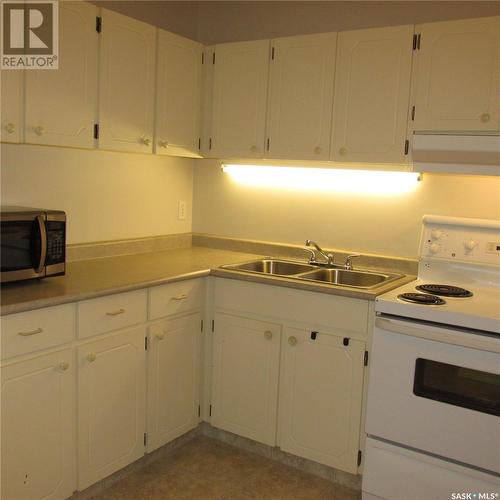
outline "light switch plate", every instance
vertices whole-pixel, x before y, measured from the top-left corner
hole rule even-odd
[[[178,219],[181,220],[185,220],[186,218],[186,202],[184,201],[178,201]]]

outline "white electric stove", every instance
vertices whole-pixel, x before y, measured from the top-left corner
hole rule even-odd
[[[472,499],[500,497],[500,221],[424,216],[421,238],[418,276],[416,280],[377,298],[375,307],[377,315],[372,346],[366,429],[367,435],[363,476],[363,499],[422,500],[461,498],[460,494],[470,494]]]

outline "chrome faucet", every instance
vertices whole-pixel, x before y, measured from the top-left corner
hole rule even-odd
[[[326,253],[325,251],[321,249],[317,243],[309,239],[305,241],[305,247],[314,247],[317,252],[326,260],[326,264],[330,265],[334,265],[334,255],[330,253]],[[311,257],[308,263],[315,264],[322,264],[324,263],[318,262],[316,253],[313,249],[305,248],[311,253]]]
[[[360,257],[360,254],[352,254],[348,255],[345,261],[344,268],[347,270],[353,270],[354,268],[352,263],[352,259],[358,257]]]

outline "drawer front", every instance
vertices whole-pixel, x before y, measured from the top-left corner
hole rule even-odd
[[[49,348],[72,341],[75,337],[75,304],[66,304],[64,305],[40,309],[1,317],[1,358],[5,359]]]
[[[78,305],[78,338],[84,338],[126,327],[145,322],[147,318],[147,289],[112,295],[80,302]]]
[[[181,313],[201,308],[203,306],[204,294],[204,280],[197,279],[195,280],[186,280],[152,288],[150,290],[149,319],[156,319]]]

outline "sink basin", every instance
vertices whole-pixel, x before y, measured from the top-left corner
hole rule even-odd
[[[301,279],[346,286],[362,288],[371,288],[400,277],[400,275],[382,274],[370,272],[339,269],[318,269],[299,275]]]
[[[296,262],[273,259],[264,259],[238,264],[225,265],[221,268],[241,271],[286,276],[291,276],[308,271],[316,269],[316,266]]]

